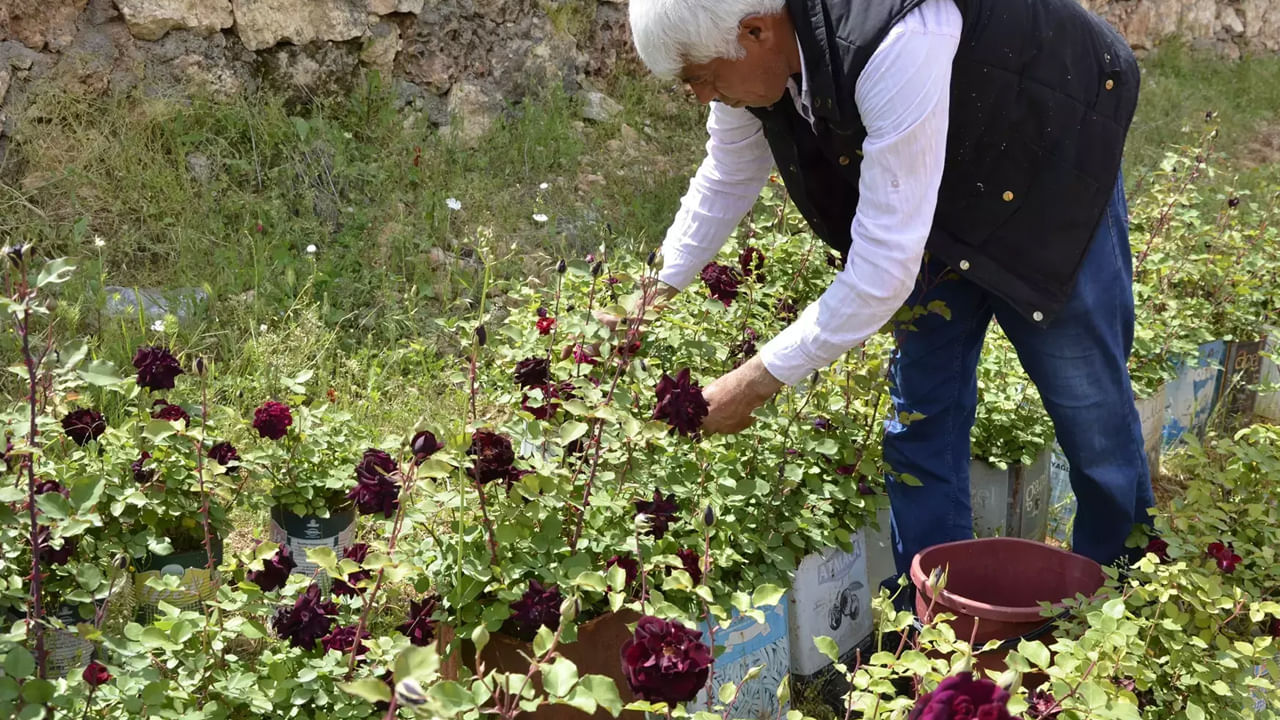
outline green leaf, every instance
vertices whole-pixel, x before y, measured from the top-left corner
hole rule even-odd
[[[395,660],[394,671],[394,677],[397,683],[407,678],[424,679],[433,679],[439,673],[440,657],[434,648],[413,646],[400,653]]]
[[[150,419],[143,431],[143,436],[153,443],[159,443],[176,433],[174,422],[158,419]]]
[[[114,363],[106,360],[95,360],[82,370],[77,370],[76,374],[85,382],[100,387],[106,387],[126,382],[127,378],[121,377]]]
[[[306,550],[307,561],[316,565],[332,577],[340,577],[342,576],[337,567],[338,561],[335,551],[330,547],[317,547]]]
[[[813,638],[813,642],[820,653],[834,662],[839,662],[839,657],[840,653],[838,644],[835,640],[827,636],[819,636]]]
[[[62,520],[68,518],[70,514],[70,506],[67,500],[61,494],[49,492],[39,495],[36,499],[36,505],[40,512],[52,519]]]
[[[472,641],[475,648],[476,655],[479,656],[490,641],[490,633],[484,625],[480,625],[472,631]]]
[[[86,513],[100,500],[105,484],[105,475],[98,475],[88,479],[87,481],[83,480],[73,485],[70,491],[70,504],[75,513],[80,514]]]
[[[1102,610],[1103,614],[1114,619],[1119,619],[1124,616],[1125,607],[1123,598],[1113,598],[1104,604]]]
[[[86,564],[76,566],[75,575],[78,584],[87,592],[93,593],[103,584],[103,576],[101,571],[95,566]]]
[[[766,584],[755,589],[751,599],[751,605],[758,608],[777,605],[785,593],[784,589],[772,584]]]
[[[163,706],[168,698],[168,683],[164,681],[154,681],[146,685],[142,690],[141,695],[144,703],[153,706]]]
[[[343,691],[372,703],[388,702],[392,699],[390,689],[383,681],[373,678],[364,678],[351,682],[339,683],[338,687]]]
[[[578,421],[567,421],[560,427],[559,436],[561,445],[567,445],[580,438],[587,433],[590,428],[589,424]]]
[[[563,657],[557,657],[553,663],[542,665],[542,677],[544,689],[554,697],[565,697],[571,691],[578,681],[578,671],[575,664]]]
[[[452,715],[457,714],[475,707],[474,696],[462,685],[453,681],[442,681],[432,686],[428,691],[428,696],[439,703],[441,709]]]
[[[544,626],[539,628],[532,644],[534,655],[540,657],[544,656],[551,647],[555,637],[553,631],[549,628]]]
[[[75,266],[66,258],[58,258],[50,261],[43,267],[38,276],[36,283],[36,287],[43,287],[49,284],[59,284],[67,281],[70,277],[71,273],[75,270]]]
[[[789,703],[791,698],[790,681],[790,674],[786,674],[782,679],[776,691],[776,696],[781,707],[786,707]]]
[[[1204,710],[1194,703],[1195,702],[1188,701],[1186,712],[1188,720],[1204,720],[1206,716]]]
[[[29,703],[37,705],[44,705],[51,701],[55,692],[55,688],[53,684],[46,680],[37,678],[33,678],[26,681],[22,687],[22,698]]]
[[[606,592],[607,588],[605,580],[601,573],[593,571],[586,571],[579,574],[572,584],[577,587],[584,587],[602,593]],[[613,569],[622,570],[621,568],[615,566]]]
[[[35,659],[28,650],[20,646],[15,646],[7,655],[4,662],[4,669],[7,676],[17,679],[26,678],[34,673],[35,665]]]
[[[738,690],[738,686],[731,682],[720,685],[717,696],[721,703],[727,705],[735,699]]]
[[[1046,668],[1050,665],[1051,659],[1050,652],[1044,644],[1038,641],[1025,641],[1019,642],[1018,653],[1040,668]]]
[[[617,687],[611,678],[605,676],[589,674],[581,677],[578,684],[579,689],[588,691],[599,705],[608,710],[615,718],[622,711],[623,705],[618,693]]]

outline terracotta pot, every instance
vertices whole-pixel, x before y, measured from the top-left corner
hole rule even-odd
[[[1015,538],[983,538],[937,545],[921,552],[912,560],[911,577],[917,589],[916,612],[922,623],[931,622],[936,615],[946,613],[957,617],[951,623],[957,637],[966,640],[973,636],[975,649],[990,641],[1014,639],[1041,629],[1049,622],[1039,606],[1042,601],[1062,608],[1062,601],[1079,595],[1092,596],[1105,584],[1105,575],[1100,565],[1088,558],[1037,542]],[[975,659],[978,669],[1004,670],[1005,650],[979,654]],[[945,588],[937,591],[930,576],[939,568],[948,571]],[[1052,632],[1036,638],[1047,645],[1052,643]]]
[[[577,666],[580,675],[594,674],[607,676],[613,680],[624,705],[634,700],[622,671],[620,654],[622,645],[633,635],[626,625],[637,623],[641,616],[628,609],[595,618],[579,625],[577,642],[560,646],[559,652]],[[501,633],[494,633],[480,656],[486,668],[511,673],[528,671],[529,663],[522,655],[532,655],[531,644]],[[612,716],[605,709],[600,709],[592,716],[568,705],[554,704],[542,706],[534,713],[522,713],[520,717],[541,720],[583,720],[588,717],[612,720]],[[624,711],[619,717],[625,720],[644,720],[644,713]],[[534,682],[540,689],[539,678],[535,673]]]

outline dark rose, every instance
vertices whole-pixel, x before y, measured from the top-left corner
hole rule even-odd
[[[436,622],[432,617],[437,608],[438,601],[436,597],[428,595],[421,601],[411,601],[408,621],[397,627],[398,631],[410,639],[411,644],[421,647],[427,646],[434,642]]]
[[[399,476],[398,466],[393,458],[381,449],[367,449],[356,467],[356,486],[347,493],[346,497],[353,501],[361,514],[370,515],[381,513],[388,519],[394,516],[399,506],[400,485],[396,480]]]
[[[89,663],[84,669],[82,673],[82,677],[86,684],[93,688],[96,688],[110,681],[112,676],[104,665],[95,660]]]
[[[560,400],[571,398],[575,387],[571,382],[558,383],[552,383],[536,388],[542,392],[542,400],[537,404],[531,404],[531,396],[526,392],[522,398],[521,408],[540,420],[548,420],[555,415],[560,406]]]
[[[61,426],[68,437],[78,445],[82,446],[91,441],[97,440],[106,430],[106,423],[101,414],[95,410],[82,408],[70,412],[61,420]]]
[[[253,427],[259,432],[260,436],[272,440],[278,440],[284,437],[292,423],[292,417],[290,409],[287,405],[274,401],[267,401],[254,411]]]
[[[625,573],[625,586],[629,587],[637,580],[639,573],[639,563],[635,558],[629,555],[623,556],[614,555],[606,563],[606,577],[610,569],[616,566],[622,568]],[[615,588],[609,587],[608,589],[613,592],[621,592],[626,588]]]
[[[638,339],[624,341],[615,347],[615,353],[620,357],[628,360],[637,356],[643,347],[642,341]]]
[[[823,416],[818,416],[813,419],[812,424],[814,428],[820,431],[827,431],[833,428],[832,421],[828,418]]]
[[[734,346],[730,349],[729,358],[736,358],[735,368],[746,362],[757,353],[757,346],[758,334],[752,328],[744,328],[742,339]]]
[[[799,311],[797,307],[793,302],[781,298],[777,303],[775,309],[776,316],[784,323],[790,323],[798,318]]]
[[[317,641],[329,633],[334,623],[334,619],[338,613],[338,606],[331,601],[321,600],[321,591],[319,585],[313,583],[307,589],[295,602],[292,607],[280,607],[273,618],[273,627],[278,636],[289,641],[293,646],[308,650],[313,649]]]
[[[540,335],[549,335],[554,327],[556,326],[556,318],[548,316],[544,316],[537,319],[536,326]]]
[[[415,465],[419,465],[443,447],[437,440],[436,436],[429,431],[423,431],[416,433],[413,437],[410,444],[410,448],[413,455],[413,461]]]
[[[521,387],[527,389],[547,385],[550,381],[550,361],[544,357],[531,357],[517,363],[514,372],[514,378]]]
[[[705,266],[701,272],[701,278],[709,292],[710,296],[722,302],[728,308],[738,295],[740,278],[736,270],[727,266],[713,262]]]
[[[371,577],[371,571],[364,569],[359,569],[351,573],[344,579],[334,579],[332,586],[332,592],[335,596],[344,597],[351,597],[363,593],[366,588],[358,587],[358,583]],[[364,543],[354,543],[344,551],[343,557],[358,563],[363,563],[367,556],[369,551],[368,545]]]
[[[1027,720],[1053,720],[1061,715],[1061,706],[1050,693],[1040,689],[1035,689],[1028,696],[1029,707],[1026,713]]]
[[[629,687],[637,698],[652,702],[680,703],[692,700],[706,683],[713,660],[712,651],[701,640],[702,632],[687,628],[675,622],[648,616],[640,619],[634,636],[624,643],[621,650],[622,668]]]
[[[175,388],[175,377],[184,373],[183,369],[175,357],[166,348],[154,347],[141,347],[136,351],[132,362],[137,371],[136,381],[138,386],[154,391],[171,389]]]
[[[763,252],[759,248],[752,246],[747,246],[742,249],[739,256],[739,267],[743,277],[749,278],[763,270],[765,259]]]
[[[362,640],[370,637],[369,633],[362,629],[357,638],[356,625],[351,625],[335,627],[330,633],[321,639],[322,648],[327,651],[337,651],[345,654],[351,652],[354,646],[356,657],[363,656],[367,650]]]
[[[151,458],[150,453],[143,451],[138,458],[130,465],[133,478],[136,483],[142,485],[148,484],[154,480],[156,472],[154,468],[145,468],[145,462]]]
[[[1280,617],[1272,620],[1269,627],[1269,634],[1273,637],[1280,638]]]
[[[240,458],[237,449],[230,443],[225,441],[216,444],[209,449],[207,457],[225,468],[230,468],[237,464]]]
[[[606,278],[606,283],[612,286],[616,286],[621,282],[620,278],[612,275]]]
[[[843,270],[846,263],[843,256],[837,253],[828,253],[826,259],[827,264],[832,268],[838,271]]]
[[[689,574],[695,586],[701,584],[703,575],[701,565],[701,559],[698,553],[691,549],[682,549],[676,552],[683,565],[683,569]]]
[[[1228,574],[1233,573],[1237,565],[1243,561],[1242,557],[1235,553],[1232,544],[1225,545],[1220,542],[1214,542],[1208,547],[1207,554],[1215,559],[1220,570]]]
[[[510,440],[499,434],[488,430],[482,429],[474,431],[471,446],[466,453],[473,458],[473,466],[469,472],[476,482],[486,483],[507,477],[514,462],[514,453]]]
[[[976,679],[971,675],[963,673],[944,679],[937,689],[920,697],[907,720],[1013,720],[1007,708],[1009,694],[994,683],[984,678]]]
[[[152,418],[169,421],[176,421],[189,422],[190,418],[189,414],[180,406],[171,404],[162,399],[158,399],[153,403],[152,412]]]
[[[652,418],[664,420],[673,428],[685,435],[691,435],[697,432],[709,411],[709,406],[703,395],[700,387],[690,379],[690,370],[686,368],[680,371],[674,379],[664,373],[655,389],[658,401]]]
[[[1233,209],[1237,208],[1241,204],[1241,199],[1238,197],[1231,197],[1228,201],[1229,207]]]
[[[572,351],[572,356],[575,362],[579,364],[595,365],[599,363],[599,359],[595,356],[589,348],[581,344],[575,344]]]
[[[51,547],[52,535],[49,526],[39,526],[36,535],[36,543],[40,560],[46,564],[59,566],[66,565],[74,554],[78,546],[78,540],[74,537],[62,538],[62,546],[58,548]]]
[[[510,607],[512,612],[511,621],[515,628],[517,636],[530,640],[541,627],[558,628],[560,621],[560,607],[563,600],[561,593],[556,586],[544,587],[536,580],[532,580],[527,590],[520,599],[512,603]]]
[[[36,483],[34,490],[34,494],[38,496],[47,493],[51,493],[66,494],[63,488],[57,480],[41,480]]]
[[[1162,564],[1170,560],[1168,553],[1169,543],[1161,538],[1152,538],[1143,552],[1155,554]]]
[[[548,315],[548,310],[543,306],[541,306],[537,309],[536,314],[538,318],[546,318]]]
[[[648,516],[649,528],[648,534],[659,540],[663,538],[680,509],[675,500],[674,494],[668,494],[664,500],[659,490],[655,490],[652,501],[635,501],[636,514]]]
[[[273,556],[263,560],[263,570],[249,571],[246,575],[247,579],[257,585],[265,592],[270,592],[284,587],[291,571],[297,567],[292,555],[291,550],[286,544],[281,543]]]
[[[868,482],[866,478],[860,478],[858,482],[857,489],[858,494],[862,496],[869,496],[877,494],[875,488]]]

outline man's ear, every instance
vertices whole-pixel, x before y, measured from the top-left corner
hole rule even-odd
[[[773,29],[768,17],[764,15],[756,14],[747,17],[740,21],[738,37],[739,42],[745,46],[749,42],[757,44],[768,40]]]

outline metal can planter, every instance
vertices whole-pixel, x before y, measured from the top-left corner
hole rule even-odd
[[[94,644],[80,635],[76,630],[81,625],[94,626],[94,617],[84,618],[76,606],[62,605],[55,615],[65,628],[51,628],[45,634],[46,669],[50,677],[64,677],[88,664],[93,655]],[[135,603],[135,595],[132,581],[126,573],[117,579],[106,601],[106,609],[98,628],[117,630],[133,618]]]
[[[1051,448],[1044,448],[1032,465],[1012,465],[1004,471],[981,461],[975,460],[970,465],[970,490],[974,529],[979,537],[1007,536],[1038,540],[1043,540],[1047,534],[1050,499],[1050,470]]]
[[[296,566],[292,573],[313,577],[319,568],[307,559],[307,550],[325,548],[332,549],[339,557],[353,544],[356,525],[356,510],[350,504],[332,511],[328,517],[309,515],[297,515],[279,505],[272,509],[269,536],[270,542],[286,544],[290,548]],[[328,578],[320,578],[326,583]]]
[[[843,677],[835,673],[831,660],[817,650],[814,638],[826,635],[836,642],[841,658],[848,657],[864,646],[869,646],[873,627],[871,599],[876,586],[872,584],[868,572],[867,533],[865,529],[854,534],[850,553],[835,548],[805,556],[797,570],[790,600],[791,670],[794,688],[811,687],[817,696],[835,707],[839,706],[839,697],[847,691]]]
[[[780,705],[777,695],[778,687],[791,670],[789,626],[788,616],[789,600],[785,595],[776,606],[764,610],[765,623],[757,623],[755,619],[735,612],[727,628],[716,626],[714,630],[714,650],[725,648],[716,658],[709,685],[713,694],[711,700],[714,706],[716,692],[726,683],[741,683],[750,669],[759,666],[763,668],[757,676],[743,684],[728,715],[734,718],[771,720],[788,711],[788,707]],[[708,709],[708,690],[704,689],[687,708],[692,712]],[[711,641],[711,627],[703,623],[704,641]]]
[[[222,560],[222,540],[215,535],[211,538],[212,564],[210,568],[209,553],[204,549],[162,556],[150,556],[140,563],[134,580],[139,614],[146,623],[152,622],[158,612],[158,603],[163,602],[183,610],[194,609],[215,596],[220,579],[217,569]],[[170,576],[179,578],[178,588],[163,588],[150,585],[149,580]]]
[[[1221,381],[1218,392],[1220,409],[1229,427],[1236,427],[1240,424],[1250,422],[1254,416],[1259,397],[1258,388],[1262,375],[1262,367],[1264,339],[1248,342],[1233,341],[1226,344],[1225,357]]]
[[[1166,419],[1163,431],[1164,448],[1169,448],[1180,442],[1186,435],[1202,438],[1217,401],[1217,394],[1226,348],[1222,340],[1201,345],[1197,357],[1179,364],[1177,377],[1166,386]]]
[[[1276,359],[1280,352],[1280,328],[1268,327],[1266,331],[1266,338],[1261,358],[1260,380],[1262,387],[1257,399],[1255,407],[1256,416],[1272,422],[1280,422],[1280,390],[1271,390],[1280,386],[1280,367],[1277,366]]]

